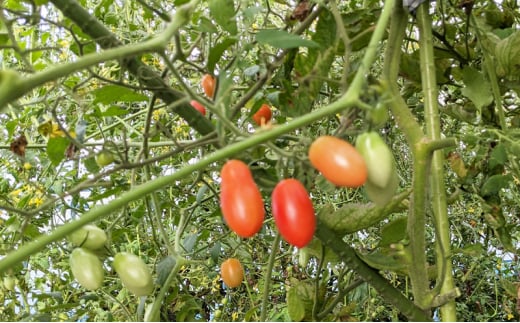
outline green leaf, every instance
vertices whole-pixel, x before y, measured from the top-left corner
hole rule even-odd
[[[132,102],[138,102],[145,101],[149,98],[147,96],[136,92],[128,88],[116,85],[108,85],[101,88],[97,89],[91,92],[95,96],[94,103],[101,103],[106,104],[121,101],[123,101],[127,103]]]
[[[405,238],[406,234],[407,221],[407,217],[402,217],[394,220],[384,226],[381,231],[381,239],[378,246],[389,246],[390,244],[399,242]]]
[[[217,0],[209,0],[209,6],[210,12],[212,16],[215,20],[221,27],[232,35],[237,35],[238,31],[236,23],[235,14],[234,2],[230,0],[225,1]]]
[[[65,157],[65,152],[70,142],[68,138],[64,137],[56,137],[54,138],[50,138],[47,143],[47,154],[51,162],[54,166],[58,165]]]
[[[286,31],[282,30],[263,30],[259,31],[256,35],[256,40],[261,44],[267,44],[277,48],[284,48],[282,49],[301,47],[318,48],[319,44],[311,40],[305,39],[298,35],[291,34]]]
[[[210,256],[212,260],[216,263],[217,263],[219,257],[221,252],[221,245],[220,241],[217,241],[210,250]]]
[[[495,168],[500,168],[500,169],[504,166],[508,159],[508,157],[506,149],[504,144],[498,144],[497,146],[493,148],[492,152],[491,152],[488,166],[490,170],[491,171],[497,169]]]
[[[288,312],[290,317],[292,321],[302,321],[305,316],[305,311],[304,304],[300,297],[296,288],[290,288],[287,293],[287,302]]]
[[[498,194],[501,189],[508,187],[509,183],[511,182],[513,178],[510,174],[506,174],[508,175],[494,175],[488,178],[481,188],[481,192],[480,192],[482,197],[491,196]]]
[[[175,258],[171,256],[169,256],[161,260],[157,265],[157,276],[156,283],[161,286],[165,283],[167,278],[175,266],[176,262]]]
[[[183,242],[184,249],[188,252],[191,252],[193,249],[198,239],[198,235],[197,232],[186,237]]]
[[[203,32],[213,33],[217,33],[218,31],[217,27],[211,22],[211,20],[205,17],[201,17],[196,27],[199,30]]]
[[[119,116],[128,114],[128,110],[118,106],[111,106],[105,111],[100,114],[104,117]]]
[[[222,41],[223,42],[218,43],[211,48],[208,57],[208,61],[207,65],[210,72],[214,71],[216,63],[220,60],[221,57],[225,50],[226,50],[237,42],[237,40],[232,38],[227,38]]]
[[[491,87],[488,81],[481,72],[472,67],[465,67],[463,70],[463,79],[465,86],[461,91],[461,93],[472,101],[480,112],[483,107],[487,106],[491,104],[493,100],[493,96],[491,92]]]

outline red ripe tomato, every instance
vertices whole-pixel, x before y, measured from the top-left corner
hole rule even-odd
[[[229,258],[221,264],[221,276],[225,284],[230,288],[234,288],[240,286],[243,280],[244,276],[244,272],[241,264],[239,260],[235,258]]]
[[[261,229],[265,215],[264,204],[261,194],[257,186],[247,165],[241,161],[237,160],[230,160],[221,168],[221,178],[220,205],[225,220],[230,229],[243,238],[251,237]]]
[[[316,225],[316,220],[314,208],[307,191],[301,182],[295,179],[286,179],[279,182],[274,189],[272,193],[272,211],[276,225],[282,237],[289,243],[299,248],[306,246],[311,241],[315,231]]]
[[[202,78],[201,81],[201,85],[205,94],[210,98],[213,98],[214,93],[216,84],[215,79],[214,77],[209,74],[205,74]]]
[[[191,100],[193,101],[190,101],[191,106],[195,108],[197,110],[203,115],[205,116],[206,114],[206,110],[204,106],[202,104],[195,100]]]
[[[355,148],[348,142],[332,136],[321,136],[312,143],[309,149],[308,155],[311,163],[327,180],[336,185],[354,188],[361,186],[366,182],[368,176],[366,163],[363,158]]]
[[[269,122],[272,116],[272,112],[270,106],[267,104],[263,104],[260,108],[252,117],[253,121],[258,125],[264,125]]]

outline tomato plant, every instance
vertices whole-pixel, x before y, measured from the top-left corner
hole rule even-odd
[[[80,285],[89,290],[95,290],[102,285],[104,278],[104,273],[101,261],[99,259],[95,254],[88,250],[83,248],[75,248],[72,252],[69,259],[70,267],[73,275]]]
[[[332,136],[321,136],[314,141],[311,145],[308,152],[309,159],[311,163],[327,180],[336,185],[354,188],[363,185],[367,178],[367,168],[364,159],[350,143]]]
[[[225,284],[230,288],[235,288],[239,286],[242,282],[244,278],[244,273],[243,268],[239,260],[235,258],[229,258],[221,264],[221,276]]]
[[[253,121],[258,125],[264,125],[270,121],[272,116],[272,112],[270,106],[267,104],[262,104],[262,105],[258,111],[252,116]]]
[[[368,176],[368,181],[381,188],[386,188],[391,179],[394,172],[395,174],[395,161],[391,151],[381,137],[377,132],[372,131],[370,132],[364,133],[359,136],[356,141],[356,148],[363,158],[367,166]]]
[[[203,115],[205,116],[206,114],[206,110],[204,106],[202,104],[195,100],[191,100],[190,103],[193,107]]]
[[[265,215],[264,204],[261,194],[257,186],[247,165],[241,161],[237,160],[230,160],[221,168],[221,178],[220,205],[225,220],[227,224],[235,233],[244,238],[253,236],[261,229]]]
[[[107,239],[106,233],[101,229],[95,225],[91,224],[88,224],[77,230],[68,236],[68,240],[75,246],[81,247],[92,250],[97,250],[104,246]]]
[[[208,74],[206,74],[202,77],[201,81],[201,85],[203,90],[207,97],[212,98],[213,98],[214,93],[216,85],[215,79],[212,75]]]
[[[272,210],[275,223],[282,237],[289,243],[299,248],[306,246],[312,239],[316,226],[316,221],[314,208],[307,191],[301,182],[295,179],[284,179],[277,184],[272,193]]]
[[[137,296],[143,296],[151,294],[154,288],[151,274],[148,267],[141,258],[133,254],[125,252],[121,252],[114,255],[113,265],[123,284],[126,288]]]
[[[111,152],[106,150],[103,150],[97,154],[95,158],[96,162],[99,165],[97,166],[103,167],[108,165],[114,162],[114,156]]]

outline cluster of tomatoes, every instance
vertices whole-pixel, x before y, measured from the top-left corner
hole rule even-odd
[[[98,227],[92,224],[88,224],[68,236],[69,241],[76,247],[71,253],[69,261],[71,270],[74,277],[80,285],[89,290],[95,290],[102,286],[104,279],[104,272],[102,262],[96,253],[105,245],[107,238],[106,233]],[[128,290],[138,296],[142,296],[151,294],[154,288],[152,277],[149,269],[142,259],[133,254],[125,252],[121,252],[114,255],[113,267],[124,285]]]
[[[385,205],[395,193],[398,183],[398,179],[393,155],[377,132],[371,131],[358,136],[355,147],[348,142],[333,136],[323,136],[316,139],[309,148],[308,155],[311,164],[329,181],[339,187],[355,188],[365,185],[368,196],[376,203]],[[253,178],[251,171],[245,163],[239,160],[229,160],[221,169],[220,205],[225,222],[238,236],[245,238],[253,237],[261,229],[265,216],[264,202],[260,191]],[[294,247],[303,248],[312,240],[316,226],[316,218],[313,204],[306,189],[301,182],[293,178],[280,180],[271,193],[271,207],[275,224],[282,238]],[[230,258],[221,265],[221,274],[225,284],[229,287],[239,286],[243,276],[243,270],[238,259]]]
[[[252,119],[258,126],[263,126],[268,124],[272,117],[272,112],[271,107],[267,104],[262,104],[260,108],[253,114]],[[203,90],[205,94],[208,98],[213,99],[214,94],[215,94],[216,82],[215,78],[209,74],[205,74],[202,78],[200,83]],[[195,100],[191,100],[190,105],[198,111],[204,116],[206,115],[206,108],[199,102]]]

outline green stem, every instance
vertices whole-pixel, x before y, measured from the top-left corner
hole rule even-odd
[[[398,290],[391,285],[385,278],[380,275],[378,271],[369,266],[359,258],[354,249],[346,243],[322,222],[318,218],[318,223],[315,235],[328,247],[332,249],[341,259],[365,281],[374,287],[377,291],[385,300],[393,305],[403,313],[409,320],[418,321],[431,321],[432,319],[428,316],[418,307]]]
[[[441,294],[453,291],[455,287],[453,282],[450,245],[450,225],[448,220],[446,190],[444,183],[444,153],[440,150],[435,150],[431,163],[431,191],[430,198],[432,205],[436,235],[436,256],[438,271],[437,284],[439,285]],[[436,74],[433,50],[432,22],[429,13],[429,6],[421,5],[418,10],[417,18],[420,37],[419,42],[422,86],[424,95],[426,130],[429,138],[434,141],[441,141],[440,120],[438,105],[438,93],[436,81]],[[457,321],[455,303],[453,299],[440,307],[442,321]],[[414,290],[414,299],[421,297],[415,292],[426,294],[427,290],[419,291]],[[430,288],[421,284],[420,288]],[[419,278],[427,283],[427,279]],[[422,300],[419,304],[425,304]]]
[[[279,244],[281,239],[280,233],[277,233],[271,247],[271,253],[268,262],[266,270],[264,286],[264,290],[263,294],[260,321],[265,323],[267,314],[267,308],[269,301],[269,295],[271,282],[272,272],[274,264],[276,258],[276,254],[279,248]]]
[[[185,259],[180,257],[175,257],[175,264],[164,283],[161,287],[159,293],[155,299],[150,312],[150,317],[155,321],[160,321],[160,309],[167,292],[168,291],[180,268],[188,262]]]

